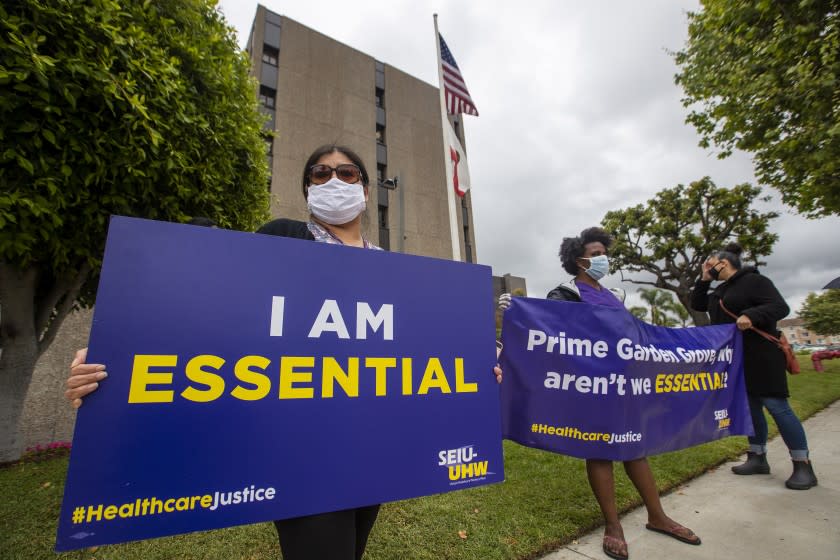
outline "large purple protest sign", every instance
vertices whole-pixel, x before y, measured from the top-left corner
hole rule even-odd
[[[92,327],[88,362],[106,364],[109,375],[79,410],[55,548],[64,550],[325,512],[484,485],[503,480],[498,388],[492,370],[495,360],[491,273],[485,266],[262,235],[118,217],[111,221]],[[435,306],[417,294],[435,293]]]
[[[528,446],[582,458],[628,460],[684,448],[727,436],[753,433],[746,397],[742,362],[741,337],[734,324],[691,328],[667,328],[650,325],[635,318],[624,309],[570,302],[515,298],[504,316],[500,362],[506,376],[502,388],[502,420],[504,437]]]

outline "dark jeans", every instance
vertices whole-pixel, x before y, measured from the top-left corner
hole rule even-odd
[[[369,534],[378,515],[379,505],[365,507],[276,521],[275,523],[284,560],[360,560],[364,552]]]
[[[779,432],[790,452],[792,459],[797,460],[803,460],[808,458],[808,451],[806,435],[803,427],[799,419],[790,407],[787,398],[757,397],[748,395],[748,399],[755,435],[748,438],[752,452],[765,453],[768,433],[768,426],[763,411],[765,407],[776,422]]]

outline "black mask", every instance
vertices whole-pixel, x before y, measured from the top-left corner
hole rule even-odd
[[[721,269],[713,267],[709,269],[709,273],[713,280],[717,281],[719,278],[720,273]]]

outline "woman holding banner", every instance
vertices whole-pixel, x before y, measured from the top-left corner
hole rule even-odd
[[[319,242],[376,250],[382,250],[363,237],[361,224],[368,197],[369,176],[361,159],[349,148],[333,145],[326,145],[314,150],[304,167],[302,177],[302,190],[311,214],[309,222],[281,219],[274,220],[262,226],[257,233],[312,240]],[[284,560],[359,560],[363,555],[368,537],[377,517],[380,505],[371,506],[275,521]],[[77,409],[82,403],[82,398],[98,388],[98,383],[107,377],[104,364],[85,364],[86,349],[78,351],[72,363],[65,395]]]
[[[754,327],[774,335],[777,331],[776,322],[789,314],[789,307],[771,281],[752,267],[742,267],[740,256],[742,249],[737,243],[731,243],[723,250],[715,253],[703,263],[701,280],[697,282],[692,294],[692,309],[709,313],[712,324],[735,323],[743,333],[744,371],[747,394],[755,435],[748,438],[750,444],[746,462],[731,469],[737,475],[770,474],[770,467],[766,458],[768,428],[763,409],[768,408],[790,453],[793,465],[793,473],[785,484],[789,489],[806,490],[818,484],[810,461],[805,430],[788,403],[789,394],[786,373],[786,359],[781,349],[750,329]],[[709,293],[712,280],[723,281]]]
[[[602,286],[598,281],[610,273],[607,252],[612,242],[611,237],[601,228],[593,227],[585,230],[578,237],[564,238],[560,251],[562,266],[574,278],[550,291],[546,298],[553,300],[581,302],[625,309],[622,301],[608,289]],[[586,459],[586,469],[589,482],[605,520],[605,531],[602,547],[607,556],[617,559],[628,559],[628,549],[618,515],[615,493],[613,461],[594,457]],[[687,544],[700,545],[701,539],[690,530],[668,517],[664,512],[652,471],[646,458],[624,461],[624,469],[642,498],[648,513],[647,529],[667,535]],[[510,295],[504,294],[500,299],[500,307],[505,308],[509,305]]]

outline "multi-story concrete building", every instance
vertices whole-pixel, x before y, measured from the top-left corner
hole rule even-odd
[[[840,335],[824,335],[816,333],[805,327],[803,319],[797,317],[795,318],[779,320],[776,326],[784,333],[790,344],[799,347],[824,346],[836,345],[840,344]]]
[[[319,145],[334,143],[346,145],[358,153],[367,166],[372,179],[365,232],[370,240],[389,250],[442,258],[452,258],[439,89],[303,25],[259,5],[246,48],[250,55],[254,74],[258,81],[261,111],[268,116],[267,128],[275,134],[266,142],[271,171],[271,212],[274,217],[308,219],[307,206],[301,190],[302,170],[308,156]],[[458,198],[458,227],[461,259],[476,263],[475,239],[469,191],[464,198]],[[460,123],[452,118],[457,131]]]
[[[308,214],[301,188],[301,171],[309,154],[321,144],[334,143],[348,145],[362,157],[372,178],[365,233],[369,240],[389,250],[442,258],[452,258],[439,89],[326,36],[259,6],[248,43],[254,75],[259,81],[259,98],[274,136],[266,143],[271,170],[271,210],[273,216],[307,220]],[[75,351],[87,343],[92,311],[86,309],[68,316],[54,342],[36,366],[20,423],[26,446],[72,439],[75,412],[62,397],[69,364]],[[476,262],[474,231],[469,193],[459,200],[458,227],[462,260]],[[450,117],[458,131],[460,122]]]
[[[493,276],[493,285],[494,299],[497,299],[503,293],[509,293],[516,296],[527,296],[527,288],[525,279],[507,273],[502,276]]]

